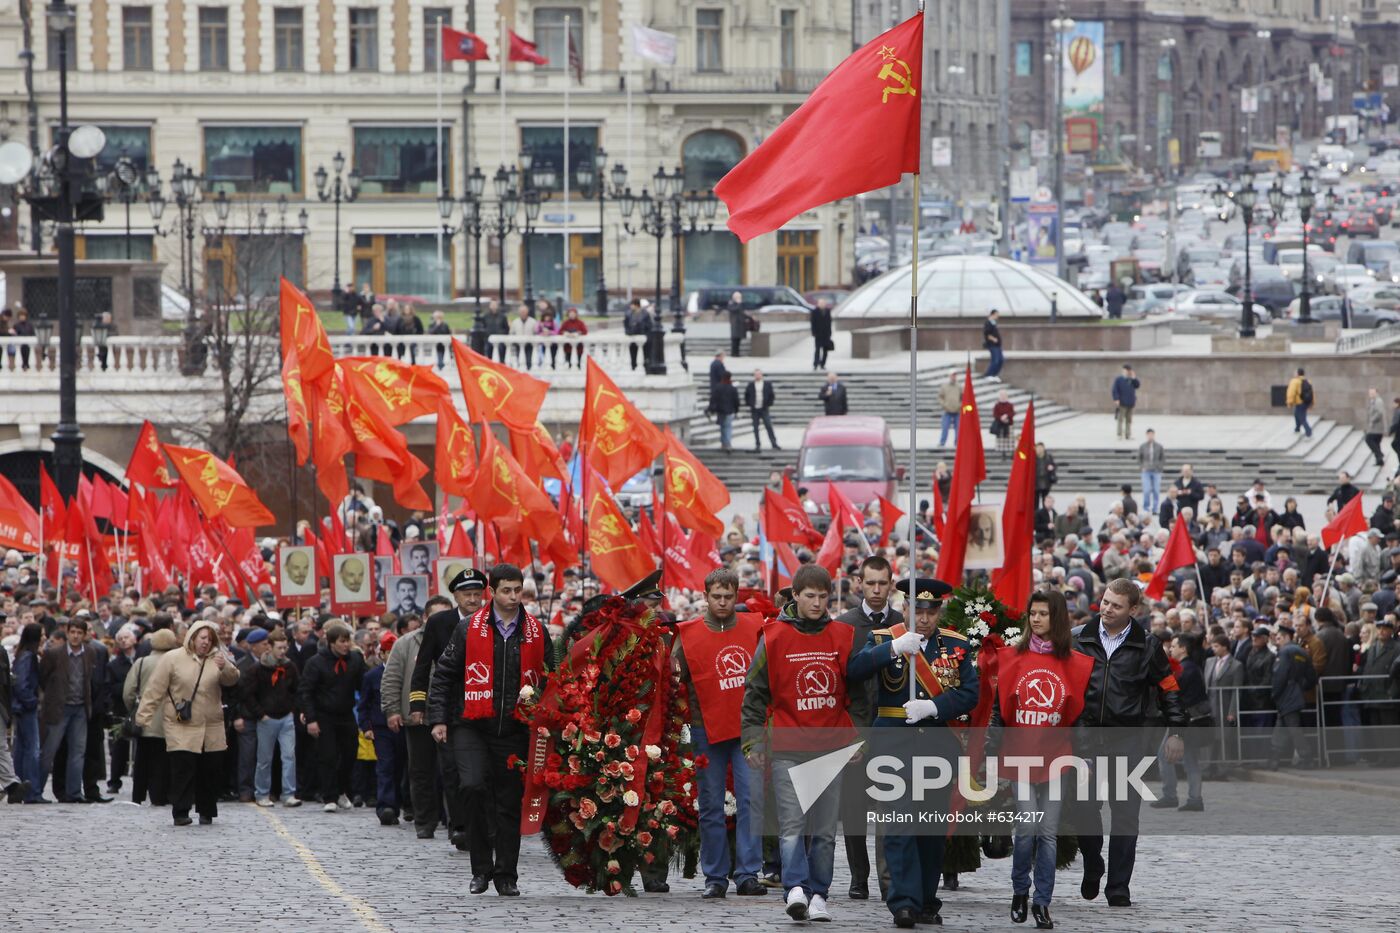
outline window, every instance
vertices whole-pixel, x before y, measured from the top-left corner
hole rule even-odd
[[[200,70],[205,71],[225,71],[229,70],[228,19],[228,9],[224,7],[199,7],[198,14],[200,53]]]
[[[581,58],[584,54],[583,41],[583,16],[581,8],[536,8],[534,16],[535,39],[539,53],[550,61],[547,66],[536,66],[536,70],[566,70],[569,58],[567,43],[564,32],[565,17],[569,22],[569,31],[573,38],[574,46]]]
[[[47,26],[46,38],[47,66],[49,70],[59,70],[60,54],[64,36],[67,36],[66,56],[67,64],[69,71],[76,70],[75,51],[77,42],[76,25],[76,20],[67,31],[62,32],[54,30],[51,25]]]
[[[526,127],[521,129],[522,145],[530,147],[536,164],[549,164],[555,168],[556,182],[553,191],[562,191],[564,163],[563,152],[563,125]],[[594,127],[570,125],[570,146],[569,171],[576,173],[578,166],[585,163],[592,164],[597,147],[598,129]]]
[[[264,300],[279,294],[279,276],[284,276],[295,285],[302,285],[303,247],[300,231],[289,231],[284,235],[276,232],[253,235],[233,235],[208,239],[205,251],[206,293],[212,301],[247,298],[252,301]]]
[[[371,72],[378,71],[378,49],[379,43],[378,10],[369,8],[353,8],[349,10],[350,52],[349,70],[354,71],[362,71]]]
[[[143,179],[150,160],[151,130],[150,126],[115,126],[98,124],[107,138],[102,152],[94,160],[94,170],[99,173],[110,172],[121,158],[125,157],[130,161],[137,172]]]
[[[433,126],[396,126],[392,127],[354,127],[354,164],[361,173],[361,194],[437,194],[437,129]],[[446,155],[451,152],[450,129],[443,128],[444,159],[443,177],[451,177]]]
[[[725,229],[716,231],[688,233],[683,236],[683,291],[699,288],[726,288],[743,283],[743,250],[738,238]]]
[[[1125,43],[1120,41],[1109,46],[1111,74],[1114,76],[1121,76],[1124,72],[1124,65]]]
[[[83,238],[83,249],[80,258],[91,260],[125,260],[128,256],[128,238],[123,234],[101,234],[87,233]],[[133,234],[130,238],[129,258],[135,261],[152,261],[154,253],[153,238],[150,234]],[[133,205],[133,211],[140,208],[140,203]]]
[[[292,195],[302,193],[301,170],[301,127],[279,126],[210,126],[204,128],[204,156],[206,189],[212,192],[246,193],[251,192]]]
[[[304,70],[304,16],[302,8],[275,8],[274,13],[275,70],[281,72],[299,72]]]
[[[1028,77],[1034,75],[1034,52],[1033,43],[1028,41],[1016,42],[1015,49],[1015,76],[1020,77]]]
[[[123,52],[123,69],[127,71],[149,71],[153,69],[152,28],[152,7],[127,6],[122,8]]]
[[[784,73],[789,75],[796,69],[797,23],[798,11],[794,9],[785,9],[780,11],[780,66]]]
[[[1171,80],[1173,76],[1173,64],[1170,54],[1162,54],[1159,58],[1157,70],[1157,76],[1159,80]]]
[[[701,71],[723,71],[722,45],[723,11],[716,9],[701,9],[696,11],[696,70]]]
[[[742,159],[744,154],[742,142],[731,133],[715,130],[706,130],[692,134],[683,142],[682,159],[685,189],[704,191],[711,189],[720,179]]]
[[[436,234],[355,234],[353,256],[356,283],[369,283],[375,293],[425,296],[437,296],[439,272]],[[444,288],[452,287],[451,250],[444,244],[442,279]]]
[[[429,7],[423,9],[424,25],[424,71],[437,71],[442,47],[442,26],[450,26],[452,22],[451,8]]]
[[[778,230],[777,235],[777,281],[801,292],[810,291],[816,287],[818,252],[818,232],[813,230]]]

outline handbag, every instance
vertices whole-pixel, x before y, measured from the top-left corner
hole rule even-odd
[[[749,333],[756,333],[760,331],[761,327],[761,323],[756,317],[751,314],[745,314],[745,324],[746,328]]]
[[[167,695],[173,705],[177,721],[182,722],[190,722],[192,718],[192,703],[198,688],[206,662],[202,661],[190,698],[182,701],[175,701],[168,686]]]

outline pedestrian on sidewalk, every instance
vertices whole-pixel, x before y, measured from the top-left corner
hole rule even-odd
[[[1010,402],[1008,393],[1004,389],[999,391],[997,400],[992,409],[992,419],[990,429],[993,436],[997,438],[997,447],[1003,462],[1007,459],[1012,447],[1011,436],[1011,429],[1015,414],[1014,404]]]
[[[731,374],[725,369],[720,378],[720,382],[712,392],[710,407],[719,424],[721,445],[722,450],[727,453],[733,453],[733,423],[740,406],[738,389],[733,385]]]
[[[631,302],[624,318],[624,334],[630,336],[645,336],[650,330],[650,317],[643,307],[640,299],[634,298]],[[630,365],[634,371],[637,367],[639,350],[642,345],[633,341],[629,346]]]
[[[765,380],[760,370],[755,370],[752,380],[745,390],[745,404],[750,410],[753,426],[756,453],[761,450],[761,440],[759,431],[760,421],[766,429],[773,450],[780,450],[772,423],[770,410],[774,402],[774,391],[772,382]]]
[[[1289,383],[1286,390],[1286,403],[1293,411],[1295,422],[1294,434],[1302,430],[1309,439],[1312,435],[1312,429],[1307,419],[1307,413],[1314,403],[1314,392],[1312,384],[1306,377],[1304,368],[1299,367],[1294,378]]]
[[[1163,445],[1156,441],[1154,429],[1149,428],[1146,432],[1146,438],[1143,444],[1139,446],[1138,458],[1141,475],[1143,494],[1142,506],[1144,513],[1155,513],[1159,507],[1161,499],[1161,478],[1165,463],[1165,451]]]
[[[730,355],[736,357],[740,355],[742,342],[749,330],[749,315],[743,303],[742,293],[736,290],[725,307],[729,318],[730,338]]]
[[[1000,382],[999,374],[1003,365],[1003,354],[1004,348],[998,325],[999,311],[992,308],[983,326],[983,335],[984,349],[988,350],[989,358],[988,366],[983,377],[994,382]]]
[[[831,302],[827,299],[820,299],[810,315],[810,328],[814,344],[813,370],[819,370],[825,366],[828,352],[833,349],[832,342],[832,311]]]
[[[712,398],[715,391],[722,381],[722,377],[729,374],[724,362],[726,354],[723,350],[718,350],[709,366],[709,390]]]
[[[1112,282],[1104,298],[1104,305],[1109,319],[1121,319],[1123,315],[1123,309],[1126,302],[1126,295],[1119,283]]]
[[[1055,459],[1048,451],[1044,443],[1038,441],[1035,446],[1036,464],[1036,472],[1035,481],[1037,508],[1040,508],[1051,488],[1058,481]]]
[[[939,447],[946,446],[948,434],[951,429],[956,444],[961,404],[962,387],[958,384],[958,371],[949,372],[948,381],[939,388],[939,402],[942,410],[941,427]]]
[[[846,388],[834,371],[829,371],[826,375],[826,382],[819,391],[819,397],[823,403],[825,414],[829,416],[848,414],[848,404]]]
[[[1375,386],[1368,389],[1364,420],[1365,426],[1365,441],[1373,456],[1377,467],[1384,467],[1384,456],[1381,449],[1381,442],[1386,432],[1386,414],[1381,397]]]
[[[1112,387],[1112,399],[1116,404],[1115,415],[1117,436],[1121,439],[1131,439],[1131,426],[1133,411],[1137,402],[1136,393],[1140,386],[1140,381],[1136,376],[1132,366],[1125,363],[1120,374],[1114,381]]]

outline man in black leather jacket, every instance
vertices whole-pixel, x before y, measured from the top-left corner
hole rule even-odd
[[[1181,759],[1185,748],[1178,731],[1188,723],[1173,673],[1161,642],[1131,618],[1141,602],[1141,592],[1132,580],[1111,580],[1100,602],[1101,615],[1074,631],[1075,649],[1095,659],[1095,665],[1085,692],[1085,706],[1080,721],[1093,741],[1096,726],[1105,728],[1087,755],[1124,756],[1129,768],[1146,749],[1141,734],[1153,699],[1170,732],[1162,756],[1172,764]],[[1129,887],[1134,864],[1141,799],[1132,793],[1126,799],[1109,801],[1112,823],[1105,892],[1110,906],[1131,906]],[[1078,840],[1086,868],[1080,892],[1088,901],[1096,898],[1105,870],[1100,802],[1082,807],[1076,823],[1082,829],[1098,830],[1079,835]],[[1117,781],[1110,775],[1110,789]]]

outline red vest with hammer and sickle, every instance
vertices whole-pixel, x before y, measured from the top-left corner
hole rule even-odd
[[[762,626],[762,618],[759,614],[739,613],[734,628],[717,633],[707,627],[703,618],[683,622],[677,626],[686,663],[699,705],[707,742],[714,743],[734,739],[740,735],[741,708],[746,678]]]
[[[806,635],[789,624],[775,620],[763,626],[771,698],[770,703],[774,750],[815,750],[836,748],[843,740],[850,741],[853,725],[848,710],[846,668],[854,633],[849,625],[833,620],[820,632]]]
[[[1089,656],[1073,651],[1065,658],[1005,647],[997,651],[997,702],[1005,727],[1001,756],[1040,756],[1047,764],[1057,757],[1073,754],[1069,728],[1079,717],[1084,707],[1084,694],[1094,663]],[[1029,768],[1030,780],[1038,782],[1048,779],[1048,767]],[[1002,778],[1014,778],[1016,772],[1001,773]]]

